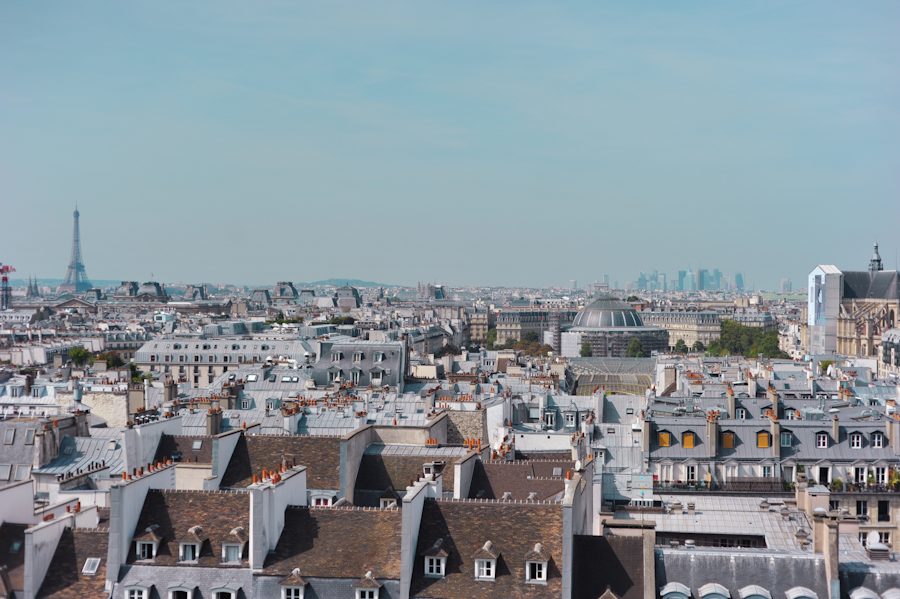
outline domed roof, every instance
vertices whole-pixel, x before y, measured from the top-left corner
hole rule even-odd
[[[573,328],[589,329],[619,327],[644,327],[643,322],[638,313],[631,305],[609,295],[604,294],[599,296],[578,313],[573,323]]]

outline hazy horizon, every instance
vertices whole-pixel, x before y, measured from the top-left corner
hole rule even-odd
[[[0,246],[0,261],[17,267],[16,277],[62,278],[70,256],[72,207],[80,207],[83,258],[90,278],[262,284],[347,277],[409,286],[424,280],[456,285],[565,286],[573,278],[583,287],[607,274],[621,285],[655,269],[670,275],[689,266],[744,273],[746,284],[773,290],[785,276],[798,288],[817,263],[864,271],[874,241],[879,241],[885,268],[898,268],[900,208],[900,3],[779,3],[518,4],[286,3],[244,4],[230,2],[6,3],[0,6],[0,195],[7,216]]]

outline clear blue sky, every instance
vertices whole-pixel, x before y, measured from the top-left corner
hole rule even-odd
[[[72,205],[81,206],[84,261],[91,277],[251,283],[348,276],[409,285],[417,280],[499,285],[587,283],[605,273],[623,282],[653,267],[670,273],[689,265],[744,271],[748,280],[770,287],[788,275],[798,284],[817,262],[864,269],[874,239],[880,240],[886,265],[895,268],[900,239],[900,2],[794,2],[516,3],[482,2],[153,2],[2,2],[0,10],[0,256],[24,274],[62,278],[69,254]]]

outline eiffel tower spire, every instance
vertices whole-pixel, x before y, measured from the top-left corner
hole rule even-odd
[[[82,292],[89,289],[93,286],[87,276],[81,253],[80,234],[79,222],[80,214],[76,205],[73,215],[74,221],[72,248],[70,261],[67,270],[65,280],[58,290],[60,292]]]

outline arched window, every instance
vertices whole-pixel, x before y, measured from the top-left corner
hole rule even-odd
[[[739,592],[740,599],[772,599],[771,593],[763,587],[756,585],[749,585],[740,589]]]
[[[691,599],[691,591],[686,585],[676,582],[670,582],[660,589],[660,597],[663,599]]]
[[[730,599],[730,592],[723,585],[716,583],[708,583],[698,588],[698,591],[700,599]]]

